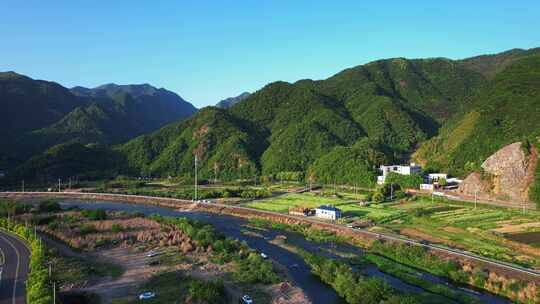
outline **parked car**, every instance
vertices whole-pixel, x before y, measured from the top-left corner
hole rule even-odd
[[[268,255],[267,255],[264,253],[260,253],[260,256],[264,259],[268,259]]]
[[[154,257],[159,255],[160,253],[158,251],[152,250],[145,256],[150,257]]]
[[[242,304],[252,304],[254,303],[250,296],[248,295],[243,295],[242,298],[241,298],[239,303]]]
[[[139,300],[145,300],[154,298],[156,296],[154,292],[145,292],[139,295]]]

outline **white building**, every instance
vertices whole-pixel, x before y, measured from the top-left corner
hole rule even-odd
[[[435,190],[434,189],[434,185],[433,184],[429,184],[423,183],[424,184],[420,184],[420,190],[431,191]]]
[[[428,183],[432,183],[440,181],[442,179],[443,179],[447,180],[448,176],[446,173],[431,173],[427,175],[428,179]]]
[[[392,172],[397,173],[403,175],[420,174],[422,171],[421,167],[413,163],[409,164],[411,165],[382,165],[380,166],[380,170],[382,173],[382,175],[377,177],[377,183],[380,184],[384,184],[387,175]]]
[[[322,205],[315,209],[315,214],[317,217],[326,219],[335,220],[339,218],[341,218],[342,214],[341,210],[333,206]]]

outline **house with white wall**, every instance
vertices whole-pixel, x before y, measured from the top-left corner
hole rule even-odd
[[[448,179],[448,175],[445,173],[431,173],[427,175],[428,184],[429,183],[431,183],[438,182],[443,179],[446,180]]]
[[[342,217],[342,213],[340,209],[333,206],[323,205],[322,205],[315,209],[315,215],[320,218],[326,219],[335,220]]]
[[[423,169],[419,166],[413,163],[409,164],[411,165],[382,165],[380,166],[380,170],[383,174],[377,177],[377,183],[380,184],[384,184],[387,175],[392,172],[397,173],[402,175],[421,174],[422,170]]]

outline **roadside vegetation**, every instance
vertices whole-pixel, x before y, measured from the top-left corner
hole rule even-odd
[[[29,244],[31,253],[30,258],[30,271],[28,275],[26,290],[28,303],[43,304],[51,303],[52,299],[52,289],[48,275],[48,270],[46,252],[39,239],[30,228],[16,222],[12,219],[2,216],[0,219],[0,228],[15,234],[25,240]],[[14,210],[20,213],[22,209],[14,207],[12,203],[2,200],[0,202],[1,210]]]

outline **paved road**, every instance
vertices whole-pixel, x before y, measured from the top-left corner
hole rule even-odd
[[[1,271],[0,276],[0,304],[26,304],[26,281],[29,268],[29,261],[30,251],[22,241],[12,235],[0,230],[0,251],[2,252],[4,259],[4,264],[0,267]]]

